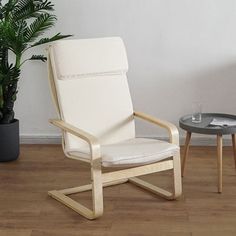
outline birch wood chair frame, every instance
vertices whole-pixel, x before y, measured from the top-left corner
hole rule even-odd
[[[62,120],[53,119],[49,122],[67,132],[68,132],[84,140],[89,144],[91,157],[90,161],[91,169],[91,183],[87,185],[60,190],[49,191],[48,194],[52,197],[88,219],[93,220],[103,215],[103,187],[130,182],[157,195],[165,198],[171,200],[178,198],[182,192],[180,157],[180,152],[166,160],[155,163],[106,173],[102,173],[102,159],[100,149],[100,145],[98,139],[92,135],[67,123]],[[136,177],[143,175],[164,171],[173,169],[173,192],[170,192],[158,187]],[[169,132],[170,142],[179,146],[179,137],[177,128],[171,123],[157,119],[153,117],[140,112],[134,112],[134,117],[140,118],[166,129]],[[88,191],[92,190],[92,196],[93,206],[91,210],[68,197],[68,195]],[[70,156],[71,158],[81,160],[78,157]]]

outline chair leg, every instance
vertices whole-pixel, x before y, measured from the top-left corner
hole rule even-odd
[[[96,181],[92,181],[92,184],[71,188],[61,190],[57,190],[49,191],[48,194],[50,196],[73,210],[86,218],[92,220],[97,218],[102,215],[103,209],[103,199],[102,192],[100,188],[99,183]],[[79,203],[68,197],[67,195],[73,194],[81,192],[89,191],[92,190],[93,198],[93,210],[91,210]],[[122,180],[109,182],[107,183],[103,183],[103,187],[106,187],[119,184],[122,184],[128,181],[128,179],[124,179]]]
[[[92,211],[88,208],[68,197],[63,193],[63,189],[62,191],[56,191],[56,190],[47,192],[49,195],[67,206],[83,216],[90,220],[95,219],[99,217],[103,214],[103,186],[102,181],[101,164],[95,161],[92,165],[91,168],[91,177],[92,183],[91,185],[92,189],[93,209]],[[84,190],[89,189],[87,185],[84,189]]]
[[[68,197],[59,191],[55,190],[48,192],[49,196],[50,196],[60,202],[78,213],[86,218],[91,220],[96,218],[93,211],[79,203]]]
[[[130,182],[136,185],[137,186],[138,186],[151,192],[157,195],[165,198],[169,200],[172,199],[172,195],[173,195],[172,193],[165,190],[147,182],[136,177],[131,177],[133,178],[129,178],[129,182]]]
[[[169,200],[173,200],[181,196],[182,192],[182,188],[181,169],[180,159],[180,155],[179,153],[174,156],[173,157],[173,176],[174,188],[173,193],[172,193],[147,182],[136,177],[129,178],[129,182],[130,182],[136,185],[153,193],[164,198]]]
[[[92,180],[92,192],[93,206],[93,210],[91,210],[83,205],[70,198],[64,194],[63,195],[63,190],[59,191],[55,190],[51,191],[48,192],[49,196],[57,200],[65,205],[78,213],[88,219],[92,220],[102,216],[103,212],[103,192],[101,178],[99,179],[99,173],[95,173],[100,171],[93,171],[96,172],[92,174],[92,176],[97,177]]]
[[[100,163],[96,165],[92,165],[91,170],[92,188],[93,207],[94,219],[99,217],[103,215],[103,189],[102,176],[101,169],[101,165]]]

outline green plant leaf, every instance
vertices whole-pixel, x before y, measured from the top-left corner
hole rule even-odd
[[[43,38],[31,45],[30,47],[33,47],[44,44],[58,40],[62,39],[73,36],[71,35],[62,35],[59,33],[50,38]]]
[[[1,0],[0,1],[0,20],[2,20],[3,19],[2,6]]]
[[[7,21],[9,19],[10,15],[11,11],[12,12],[15,7],[15,4],[16,6],[18,0],[10,0],[2,7],[2,11],[3,19],[4,17]]]
[[[43,55],[32,55],[32,57],[27,60],[40,60],[44,62],[47,61],[47,57],[46,57]]]
[[[0,1],[0,123],[10,123],[14,117],[13,107],[17,96],[17,86],[20,75],[20,68],[25,61],[32,60],[40,60],[44,62],[47,58],[43,55],[34,55],[22,62],[22,56],[27,49],[57,40],[69,37],[72,35],[62,35],[59,33],[52,37],[44,38],[42,36],[45,32],[53,26],[56,21],[56,16],[50,13],[54,10],[53,5],[50,0],[5,0],[3,5],[1,0]],[[13,58],[8,56],[9,51],[13,52],[15,59],[15,63],[8,62]]]
[[[34,17],[38,17],[40,13],[48,11],[52,11],[54,10],[53,6],[54,6],[50,1],[44,0],[19,0],[17,4],[15,9],[13,11],[13,16],[15,20],[26,19]]]
[[[22,21],[18,22],[11,22],[10,20],[8,21],[0,22],[0,40],[2,47],[8,48],[16,54],[20,54],[24,50],[27,45],[24,41],[24,35],[27,27],[26,22]]]
[[[41,35],[47,30],[53,26],[56,20],[56,16],[48,14],[49,13],[44,13],[40,15],[30,24],[30,26],[26,29],[25,36],[25,42],[30,43],[28,42],[32,42]]]

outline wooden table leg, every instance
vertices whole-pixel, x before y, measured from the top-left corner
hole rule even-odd
[[[184,176],[184,172],[186,159],[188,155],[189,147],[191,136],[191,132],[187,132],[185,142],[184,151],[182,163],[181,174],[182,172],[182,177]]]
[[[232,134],[232,142],[233,150],[235,165],[235,169],[236,167],[236,135],[234,134]]]
[[[217,136],[217,159],[218,175],[218,192],[221,193],[222,191],[222,136],[223,135],[219,134]]]

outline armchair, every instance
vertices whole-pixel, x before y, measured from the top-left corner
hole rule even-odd
[[[103,187],[129,182],[170,200],[178,198],[182,192],[178,129],[173,124],[163,121],[140,112],[134,112],[126,76],[128,65],[125,48],[122,40],[118,37],[108,38],[73,40],[64,40],[53,43],[48,49],[48,72],[52,95],[60,119],[53,119],[49,122],[62,130],[62,144],[65,155],[69,158],[86,162],[90,165],[91,175],[91,183],[87,185],[59,190],[48,191],[49,195],[88,219],[94,219],[100,217],[103,213]],[[166,129],[169,133],[170,138],[169,142],[160,141],[155,139],[139,138],[135,137],[135,121],[136,117],[152,123]],[[166,170],[173,170],[173,192],[167,191],[138,178],[140,176]],[[68,197],[67,195],[92,190],[93,210],[88,208]],[[121,169],[112,172],[102,173],[102,168],[108,168],[117,167]]]

